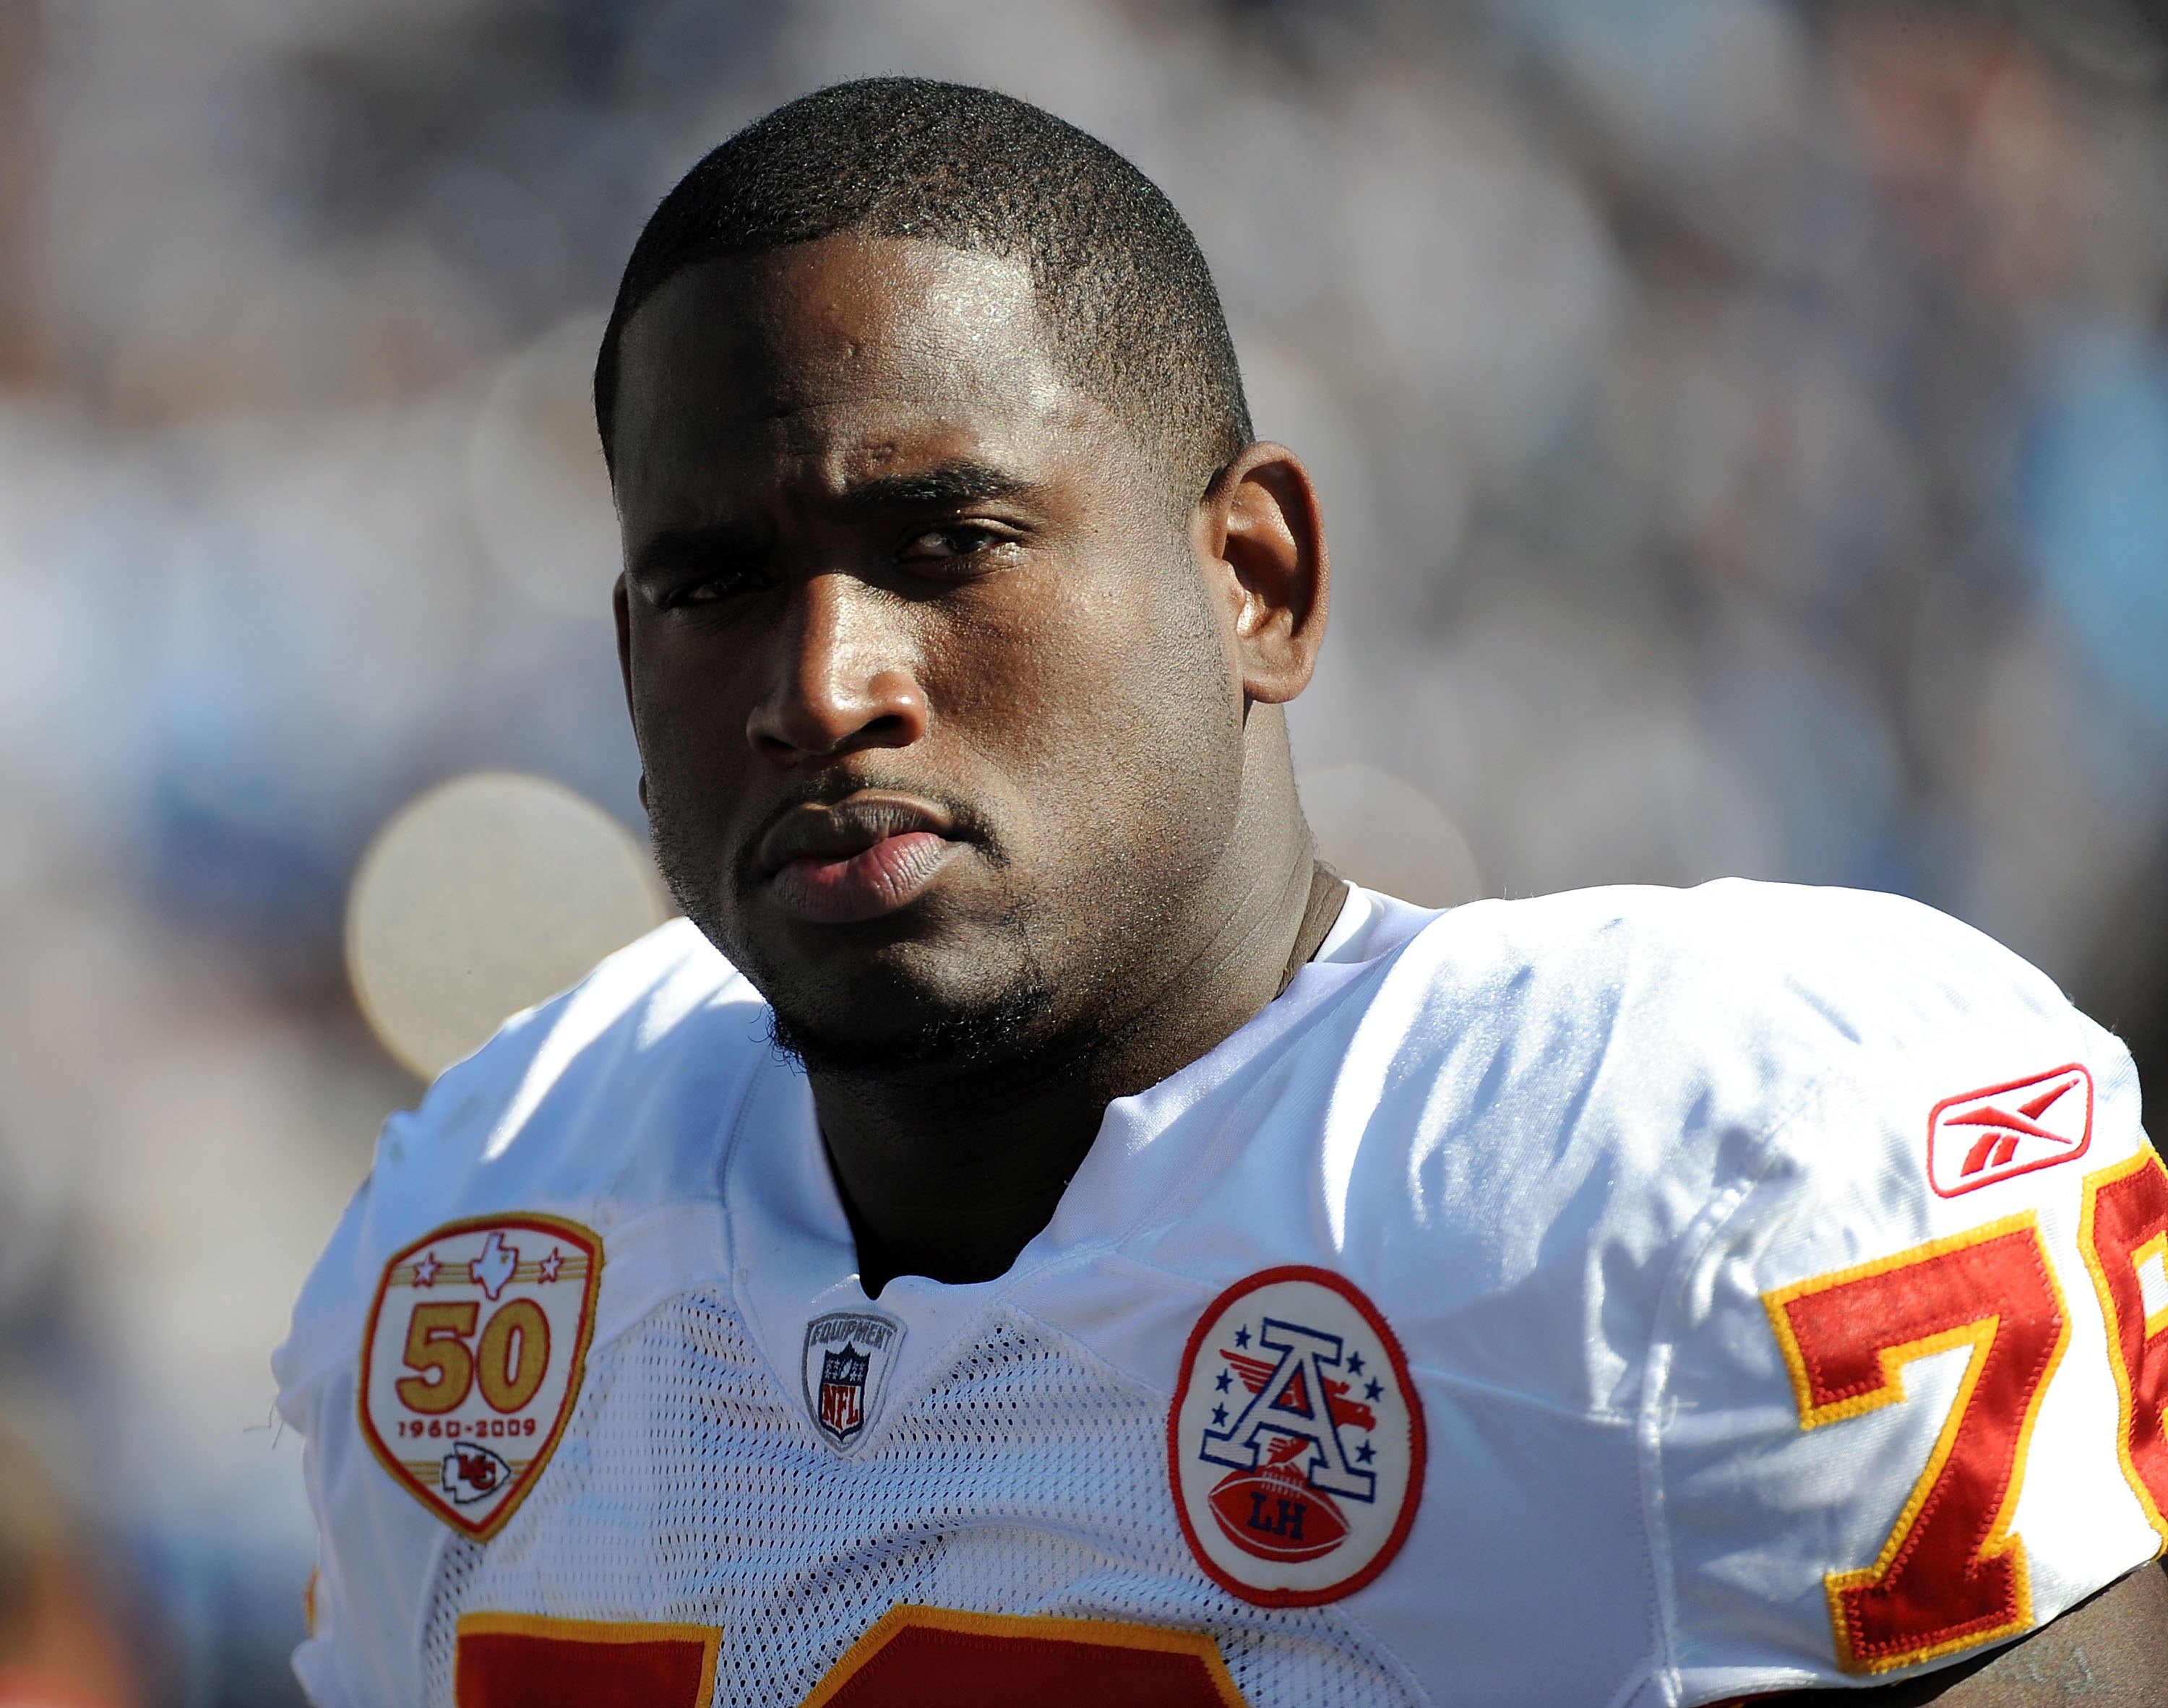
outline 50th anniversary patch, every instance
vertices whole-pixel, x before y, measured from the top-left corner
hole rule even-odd
[[[1421,1497],[1426,1443],[1421,1408],[1396,1338],[1368,1299],[1345,1279],[1318,1268],[1287,1267],[1257,1273],[1225,1291],[1199,1318],[1185,1353],[1169,1419],[1170,1473],[1177,1514],[1188,1543],[1204,1571],[1229,1592],[1262,1605],[1313,1605],[1352,1594],[1383,1571],[1403,1542]]]
[[[539,1214],[517,1212],[448,1223],[401,1250],[388,1262],[372,1305],[362,1350],[359,1403],[363,1431],[384,1467],[446,1524],[479,1541],[495,1536],[524,1498],[553,1453],[579,1392],[603,1261],[600,1237],[577,1223]]]

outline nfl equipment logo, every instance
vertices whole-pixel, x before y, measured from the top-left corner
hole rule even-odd
[[[863,1400],[870,1361],[869,1355],[848,1344],[842,1350],[825,1352],[819,1395],[818,1422],[839,1444],[852,1440],[863,1428],[864,1419]]]
[[[877,1418],[882,1387],[904,1333],[901,1324],[878,1312],[837,1312],[816,1318],[807,1326],[804,1355],[804,1376],[809,1414],[824,1438],[840,1451],[853,1451]]]

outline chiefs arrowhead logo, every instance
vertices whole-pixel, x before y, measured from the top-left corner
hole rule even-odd
[[[581,1384],[603,1255],[598,1235],[575,1223],[539,1214],[513,1213],[452,1223],[404,1248],[388,1262],[372,1306],[362,1350],[359,1401],[363,1432],[385,1468],[447,1525],[484,1541],[504,1525],[542,1472],[568,1420]]]
[[[2048,1072],[1944,1099],[1930,1111],[1928,1164],[1931,1188],[1944,1198],[1958,1196],[2016,1175],[2075,1159],[2086,1153],[2091,1143],[2094,1085],[2086,1067],[2072,1063]]]

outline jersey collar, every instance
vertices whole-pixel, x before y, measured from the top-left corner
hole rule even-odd
[[[869,1424],[864,1444],[874,1444],[902,1403],[950,1366],[959,1343],[1002,1298],[1062,1265],[1115,1247],[1149,1224],[1200,1163],[1223,1127],[1230,1082],[1278,1056],[1434,915],[1351,886],[1348,904],[1320,953],[1273,1003],[1212,1050],[1154,1086],[1109,1104],[1096,1140],[1049,1221],[1002,1276],[979,1283],[945,1284],[924,1276],[898,1276],[870,1302],[859,1286],[854,1244],[819,1134],[810,1085],[797,1064],[773,1058],[763,1064],[731,1137],[722,1167],[736,1298],[751,1333],[777,1380],[798,1392],[807,1324],[834,1312],[874,1310],[897,1322],[905,1331],[885,1380],[884,1415]]]

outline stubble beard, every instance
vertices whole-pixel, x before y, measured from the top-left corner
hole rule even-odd
[[[906,1025],[872,1036],[803,1014],[789,1015],[770,1002],[769,1035],[772,1046],[814,1074],[863,1082],[917,1079],[986,1070],[1011,1064],[1030,1054],[1054,1006],[1054,994],[1049,984],[1028,969],[989,1000],[971,1005],[920,995]]]
[[[699,840],[687,835],[664,793],[651,788],[648,804],[651,839],[658,867],[680,910],[768,1000],[770,1044],[812,1073],[861,1080],[937,1078],[1014,1063],[1044,1037],[1056,1004],[1056,989],[1034,945],[1030,922],[1015,896],[990,930],[1013,969],[1000,986],[967,994],[890,970],[879,994],[842,1005],[794,990],[790,972],[731,930],[720,890],[733,879]]]

